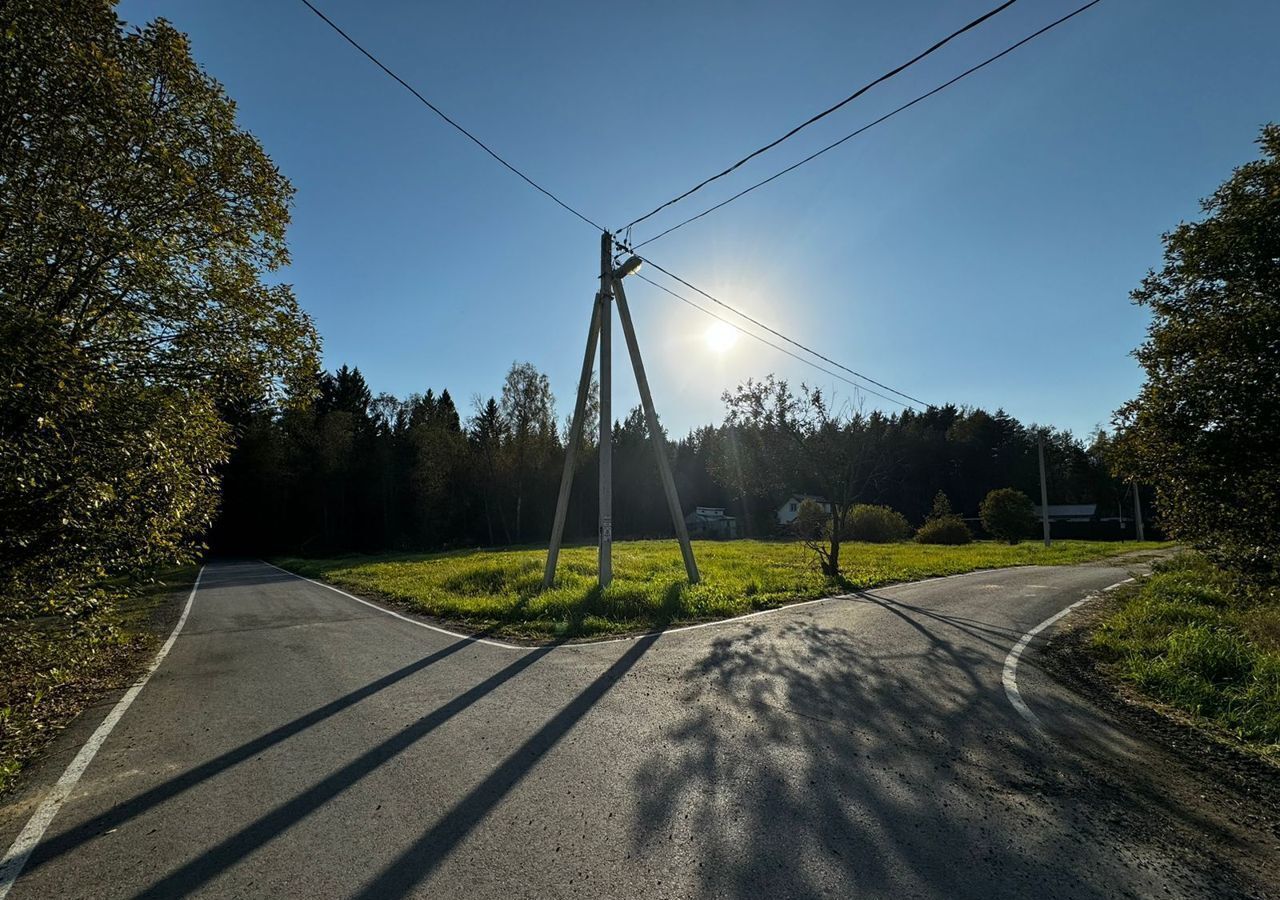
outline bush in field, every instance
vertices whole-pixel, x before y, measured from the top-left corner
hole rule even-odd
[[[1011,544],[1016,544],[1031,533],[1035,521],[1033,503],[1021,492],[1012,488],[1004,488],[991,491],[982,502],[979,512],[983,526],[993,537]]]
[[[960,516],[955,514],[945,493],[939,491],[935,496],[931,511],[924,524],[917,532],[915,541],[926,544],[959,545],[971,543],[973,539],[970,529]]]
[[[846,521],[845,538],[849,540],[876,543],[889,543],[904,540],[910,533],[910,525],[903,515],[889,507],[863,504],[853,506]]]
[[[916,541],[924,544],[961,545],[970,543],[973,539],[972,533],[966,523],[959,516],[952,516],[928,521],[917,531]]]

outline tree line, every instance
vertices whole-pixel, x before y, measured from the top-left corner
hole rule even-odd
[[[224,412],[236,437],[236,447],[223,471],[222,510],[209,541],[218,552],[324,554],[544,544],[549,535],[567,441],[568,417],[561,417],[547,376],[528,363],[515,363],[493,397],[476,397],[462,410],[446,387],[402,398],[372,392],[358,367],[318,373],[275,403],[264,400]],[[722,507],[739,518],[740,535],[765,538],[778,534],[774,510],[793,493],[816,494],[839,502],[888,505],[916,524],[923,522],[940,490],[964,516],[976,517],[981,500],[994,488],[1012,487],[1038,498],[1037,437],[1044,435],[1052,503],[1093,502],[1118,511],[1127,487],[1109,474],[1105,434],[1086,443],[1067,431],[1025,425],[1004,412],[952,406],[865,415],[843,403],[831,414],[824,452],[840,452],[838,441],[856,441],[868,464],[838,485],[828,477],[843,464],[835,459],[808,466],[783,465],[797,455],[772,440],[765,419],[751,419],[745,398],[764,389],[795,399],[786,383],[770,378],[727,393],[724,421],[695,428],[680,438],[662,435],[685,513],[697,506]],[[643,413],[637,406],[616,422],[613,429],[614,529],[617,538],[661,537],[673,534]],[[598,459],[594,384],[566,527],[567,540],[592,541],[596,537]],[[807,386],[800,395],[831,405]]]

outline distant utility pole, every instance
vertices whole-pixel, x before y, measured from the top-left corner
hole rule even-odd
[[[615,271],[611,263],[612,236],[604,232],[601,246],[601,286],[595,300],[568,443],[543,581],[544,589],[553,585],[569,498],[584,424],[585,408],[597,342],[600,350],[600,452],[598,564],[598,580],[601,587],[607,587],[612,579],[611,352],[612,305],[615,301],[636,380],[651,442],[655,452],[661,482],[690,582],[697,583],[700,578],[666,452],[665,443],[657,417],[622,283],[625,277],[640,268],[641,260],[633,256]]]
[[[1043,431],[1038,433],[1038,448],[1042,518],[1043,536],[1044,545],[1049,548],[1052,543],[1051,539],[1047,499],[1047,484],[1045,463]]]
[[[1134,511],[1136,530],[1136,539],[1140,542],[1145,540],[1139,486],[1135,480],[1132,484],[1134,499]]]

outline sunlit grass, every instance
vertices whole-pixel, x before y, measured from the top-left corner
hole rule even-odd
[[[277,559],[284,568],[361,592],[403,602],[422,613],[511,636],[534,638],[599,636],[732,616],[850,590],[989,568],[1032,564],[1055,565],[1075,563],[1162,545],[1150,543],[1062,541],[1049,548],[1031,542],[1013,546],[983,542],[958,547],[899,544],[846,544],[842,551],[843,580],[837,584],[821,576],[810,554],[799,543],[745,541],[693,543],[703,581],[695,586],[687,584],[679,550],[673,541],[618,542],[614,546],[614,582],[602,592],[596,582],[596,547],[571,547],[562,551],[554,588],[540,590],[546,550],[465,551],[439,554],[359,556],[315,560]]]
[[[1153,576],[1124,590],[1115,598],[1116,608],[1093,634],[1093,642],[1120,676],[1154,698],[1226,730],[1253,748],[1280,760],[1280,591],[1247,585],[1216,568],[1199,555],[1188,553],[1156,566]]]

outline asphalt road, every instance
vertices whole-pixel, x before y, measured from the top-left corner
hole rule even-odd
[[[1237,828],[1194,801],[1194,787],[1171,790],[1173,764],[1040,673],[1031,653],[1018,670],[1023,697],[1045,726],[1038,732],[1011,705],[1000,682],[1006,655],[1024,632],[1073,601],[1128,575],[1115,565],[1001,570],[890,588],[706,628],[603,644],[508,650],[427,630],[259,563],[208,566],[184,629],[161,666],[104,744],[24,868],[10,898],[211,897],[772,897],[1195,897],[1265,892],[1231,853],[1252,853]],[[0,817],[0,839],[6,848],[40,797],[41,781],[53,781],[110,704],[87,714]]]

